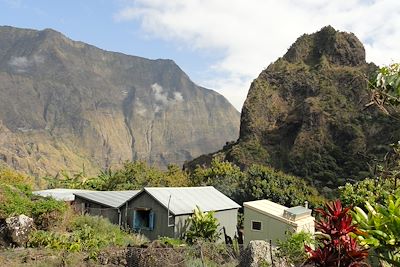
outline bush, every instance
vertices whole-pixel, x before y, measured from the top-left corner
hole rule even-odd
[[[277,245],[278,243],[278,251],[277,256],[284,259],[288,263],[295,266],[303,264],[307,260],[308,256],[304,249],[305,245],[310,246],[316,245],[312,233],[302,231],[297,233],[288,232],[287,235],[286,240],[278,240]]]
[[[128,234],[121,230],[118,226],[111,224],[108,220],[101,217],[84,215],[76,218],[72,223],[68,233],[49,232],[40,230],[32,233],[29,240],[28,245],[31,247],[44,247],[59,251],[76,252],[88,252],[90,258],[96,258],[99,251],[104,248],[117,246],[118,247],[125,247],[129,245],[137,245],[143,242],[140,238]]]
[[[360,247],[352,236],[358,232],[357,227],[352,222],[352,217],[349,212],[351,208],[343,208],[341,204],[340,199],[326,204],[325,209],[317,209],[316,211],[321,214],[322,218],[316,222],[316,229],[322,233],[318,238],[319,243],[317,248],[313,249],[307,245],[305,246],[306,250],[310,255],[308,262],[313,263],[317,266],[323,267],[328,266],[347,267],[351,266],[356,267],[364,266],[367,264],[363,261],[368,257],[368,250]]]
[[[235,199],[236,199],[241,203],[244,201],[248,201],[260,199],[270,199],[270,200],[285,206],[292,206],[303,205],[305,201],[308,201],[312,207],[319,207],[323,205],[325,199],[320,195],[316,189],[308,185],[305,181],[300,178],[285,174],[270,167],[259,165],[253,165],[246,171],[246,175],[240,182],[239,187],[237,190]]]
[[[371,203],[379,203],[383,204],[386,199],[394,192],[396,188],[393,179],[381,179],[383,178],[373,179],[367,178],[363,180],[353,184],[347,183],[343,186],[339,187],[339,191],[341,200],[344,205],[349,206],[363,206],[367,198]]]
[[[396,193],[388,197],[385,204],[366,202],[365,206],[368,211],[368,215],[362,209],[356,206],[353,216],[355,220],[358,224],[361,231],[358,237],[362,244],[374,248],[374,251],[380,259],[384,260],[395,266],[400,266],[400,188]]]
[[[192,216],[188,218],[189,229],[186,233],[186,239],[189,243],[193,243],[199,240],[203,240],[211,242],[216,242],[219,238],[221,233],[217,231],[219,224],[217,220],[214,216],[214,212],[202,212],[198,206],[197,206]]]

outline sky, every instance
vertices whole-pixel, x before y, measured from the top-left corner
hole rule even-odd
[[[355,33],[365,46],[367,61],[382,65],[400,61],[400,0],[200,0],[37,0],[0,0],[0,25],[38,29],[51,28],[61,32],[71,39],[85,42],[106,50],[155,59],[162,58],[174,60],[189,76],[198,85],[215,90],[223,95],[240,111],[251,83],[263,69],[285,53],[290,46],[300,35],[317,31],[324,26],[331,25],[337,30]]]

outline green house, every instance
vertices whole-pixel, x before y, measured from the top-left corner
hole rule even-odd
[[[121,211],[123,214],[126,213],[128,227],[143,234],[152,241],[162,236],[177,238],[182,238],[188,228],[187,219],[192,215],[195,208],[198,205],[203,212],[213,211],[220,225],[219,230],[222,234],[224,228],[227,235],[233,238],[237,233],[237,213],[240,206],[215,188],[211,186],[204,187],[146,187],[128,201]]]

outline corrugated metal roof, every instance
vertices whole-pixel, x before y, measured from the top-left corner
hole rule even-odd
[[[57,189],[48,189],[44,190],[34,191],[33,194],[45,197],[52,197],[55,199],[65,201],[74,201],[75,197],[74,193],[92,192],[94,192],[90,190],[74,189],[55,188]]]
[[[133,197],[138,193],[141,191],[139,190],[128,190],[126,191],[98,191],[90,192],[76,193],[75,195],[79,197],[96,203],[114,208],[118,208],[122,206],[127,201]]]
[[[164,187],[160,188],[156,187],[147,187],[143,189],[167,208],[169,199],[171,197],[169,208],[172,213],[176,215],[185,214],[191,214],[197,205],[203,211],[214,211],[232,209],[240,208],[240,206],[232,200],[211,186],[205,187]]]

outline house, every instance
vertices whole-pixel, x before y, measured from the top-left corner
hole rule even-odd
[[[73,203],[75,199],[75,193],[94,192],[90,190],[74,189],[57,188],[55,189],[50,189],[35,191],[33,191],[33,194],[45,197],[52,197],[57,200]]]
[[[143,234],[151,240],[156,239],[161,236],[176,238],[182,238],[185,232],[188,228],[187,220],[192,214],[197,205],[203,212],[214,211],[220,226],[218,230],[222,232],[224,227],[226,234],[232,238],[236,235],[237,217],[237,213],[240,206],[229,198],[211,186],[206,187],[164,187],[160,188],[150,187],[145,188],[128,201],[126,207],[128,208],[127,215],[127,223],[130,228]]]
[[[268,200],[257,200],[243,203],[244,209],[244,244],[247,245],[252,240],[271,240],[272,244],[276,245],[277,240],[285,240],[287,231],[298,232],[302,230],[314,233],[314,217],[311,216],[311,210],[306,207],[300,206],[289,208]]]
[[[127,204],[127,201],[136,195],[140,190],[128,190],[126,191],[103,191],[81,192],[75,193],[75,209],[83,214],[89,214],[95,216],[101,216],[109,219],[111,223],[117,224],[120,226],[124,226],[124,222],[126,221],[126,213],[124,213],[122,211],[123,206]],[[125,212],[128,210],[125,208]]]

